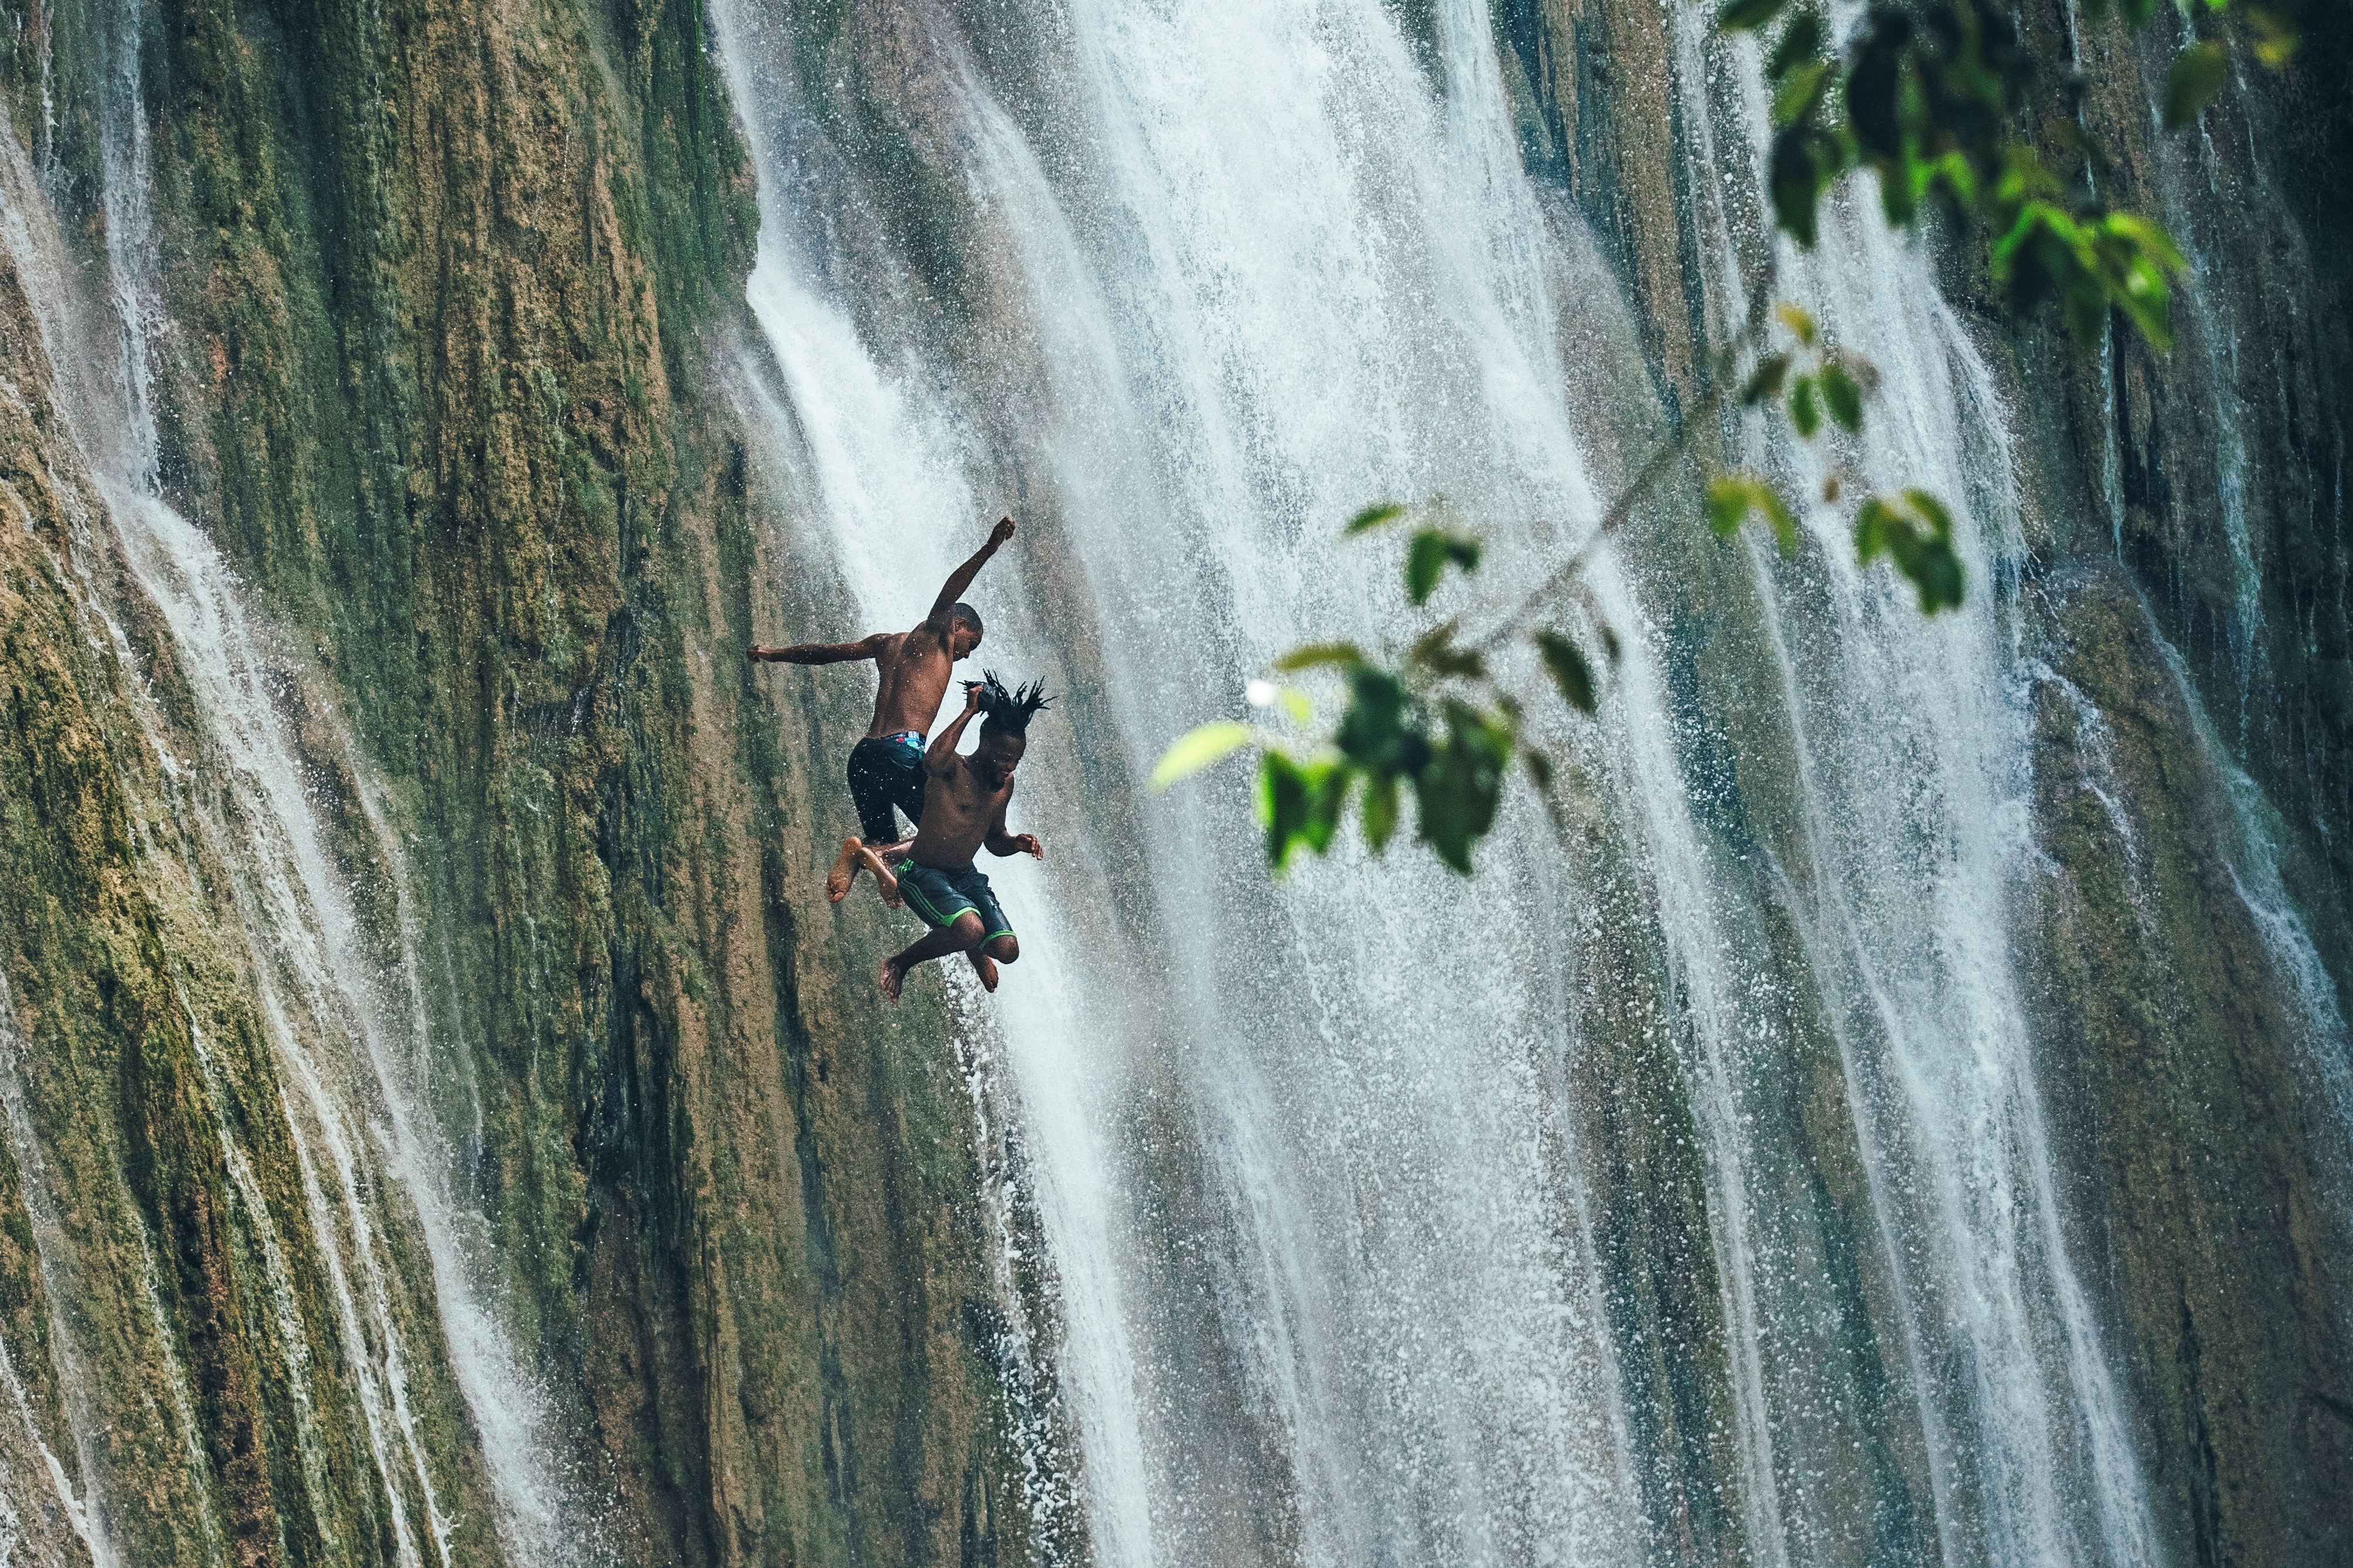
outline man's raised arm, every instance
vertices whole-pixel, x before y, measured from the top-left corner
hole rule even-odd
[[[924,624],[932,631],[944,637],[949,634],[955,604],[960,600],[981,569],[1004,543],[1013,537],[1016,526],[1010,516],[1001,519],[993,530],[987,542],[947,578]]]
[[[963,711],[927,746],[923,763],[928,775],[944,777],[953,773],[956,750],[965,728],[979,710],[979,684],[968,682],[965,687],[965,702]]]
[[[839,644],[806,644],[779,647],[754,645],[746,649],[746,658],[754,662],[779,662],[807,665],[819,665],[876,658],[885,650],[891,633],[875,633],[857,642]]]

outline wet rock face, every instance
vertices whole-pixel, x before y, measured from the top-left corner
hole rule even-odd
[[[0,290],[10,401],[0,414],[0,908],[1,1037],[25,1115],[0,1202],[0,1323],[27,1415],[5,1439],[12,1507],[60,1562],[90,1555],[34,1455],[46,1447],[93,1517],[86,1534],[133,1561],[987,1562],[1021,1558],[1024,1515],[997,1397],[967,1094],[934,1003],[887,1022],[830,957],[829,914],[797,880],[839,821],[839,754],[864,722],[853,678],[777,698],[740,650],[786,637],[748,505],[747,463],[712,366],[738,318],[753,235],[750,184],[697,5],[19,5],[0,79],[31,183],[84,280],[51,310],[111,330],[109,241],[140,222],[157,493],[223,551],[262,636],[268,730],[292,761],[317,848],[392,1057],[372,1061],[354,1021],[273,1007],[298,986],[243,900],[280,867],[244,840],[250,800],[202,798],[222,745],[183,668],[200,657],[123,563],[105,496],[56,410],[23,256]],[[450,1270],[466,1270],[533,1424],[510,1431],[476,1398],[477,1324],[450,1315]],[[315,1056],[353,1143],[352,1201],[339,1195],[293,1064]],[[448,1190],[419,1199],[394,1150],[412,1124]]]
[[[2151,1484],[2167,1532],[2200,1560],[2327,1561],[2353,1539],[2335,1394],[2348,1374],[2341,1311],[2346,1262],[2332,1240],[2343,1195],[2340,1126],[2314,1042],[2261,929],[2263,854],[2228,813],[2230,784],[2157,637],[2151,612],[2111,563],[2053,573],[2037,595],[2047,666],[2036,690],[2038,812],[2049,868],[2031,892],[2040,944],[2034,960],[2049,1094],[2074,1160],[2074,1212],[2126,1341],[2122,1348],[2147,1421]]]
[[[2084,121],[2114,159],[2105,195],[2162,220],[2191,253],[2168,356],[2119,330],[2098,355],[2079,355],[2050,322],[2015,322],[1996,310],[1975,241],[1949,243],[1938,258],[1946,290],[2000,371],[2019,467],[2024,542],[2021,658],[2036,719],[2033,834],[2044,869],[2021,897],[2021,948],[2074,1236],[2115,1322],[2156,1516],[2176,1560],[2325,1562],[2345,1551],[2347,1332],[2341,1246],[2343,1194],[2342,1035],[2319,1038],[2299,996],[2328,1014],[2353,973],[2347,914],[2348,798],[2345,501],[2348,209],[2338,196],[2353,160],[2341,17],[2319,18],[2295,68],[2273,78],[2250,69],[2191,132],[2165,136],[2152,112],[2179,31],[2169,13],[2142,40],[2056,5],[2030,5],[2021,18],[2044,58],[2081,58],[2094,82]],[[1531,3],[1495,6],[1496,34],[1527,166],[1555,181],[1616,258],[1652,375],[1670,407],[1692,390],[1694,333],[1736,309],[1689,260],[1694,218],[1672,77],[1694,62],[1670,59],[1645,3]],[[2266,899],[2302,910],[2308,952],[2264,925]],[[2277,865],[2268,893],[2249,886],[2266,863]]]

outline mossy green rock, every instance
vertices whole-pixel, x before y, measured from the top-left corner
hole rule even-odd
[[[120,16],[24,7],[0,80],[86,275],[103,276],[104,67],[134,40],[165,321],[153,344],[163,495],[222,547],[278,635],[279,706],[373,957],[416,971],[424,1113],[454,1129],[456,1203],[491,1223],[470,1253],[545,1417],[525,1460],[574,1510],[554,1525],[587,1561],[662,1563],[1020,1561],[1028,1518],[998,1380],[970,1092],[934,989],[886,1018],[863,976],[838,972],[834,924],[881,948],[882,921],[817,898],[850,717],[786,721],[741,650],[777,633],[774,575],[747,508],[746,458],[712,361],[741,331],[753,192],[695,5],[165,4]],[[22,292],[10,292],[0,635],[1,965],[13,990],[8,1036],[57,1226],[44,1250],[20,1169],[0,1172],[0,1324],[43,1444],[79,1477],[43,1258],[70,1286],[74,1372],[112,1422],[93,1460],[106,1534],[137,1562],[370,1562],[396,1555],[396,1511],[424,1557],[431,1506],[454,1561],[490,1562],[518,1550],[451,1359],[421,1219],[382,1165],[365,1194],[423,1467],[394,1507],[343,1352],[332,1263],[360,1267],[352,1237],[316,1233],[250,944],[237,937],[236,885],[164,753],[204,754],[205,731],[164,628],[126,570],[53,409]]]

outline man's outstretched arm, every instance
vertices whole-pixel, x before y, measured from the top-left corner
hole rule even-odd
[[[925,752],[924,766],[928,775],[944,777],[953,773],[956,750],[966,726],[978,711],[979,689],[977,683],[967,683],[965,689],[965,703],[963,710],[929,745]]]
[[[946,580],[924,624],[932,631],[944,638],[950,629],[954,609],[981,569],[1004,543],[1011,539],[1015,531],[1014,521],[1009,516],[1000,520],[981,549],[953,572]]]
[[[806,644],[779,647],[754,645],[746,649],[746,658],[754,662],[779,662],[807,665],[818,665],[877,658],[887,647],[890,633],[875,633],[857,642],[839,644]]]
[[[1012,791],[1008,789],[1005,800],[1001,801],[983,844],[992,855],[1001,858],[1025,853],[1039,860],[1044,858],[1042,845],[1033,834],[1010,835],[1007,831],[1007,813]]]

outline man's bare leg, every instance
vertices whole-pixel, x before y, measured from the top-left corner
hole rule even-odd
[[[896,847],[886,847],[883,852],[861,844],[857,850],[858,864],[871,872],[883,902],[890,908],[896,909],[902,907],[902,900],[898,889],[897,880],[885,863],[884,852]]]
[[[854,835],[843,839],[840,852],[826,878],[826,891],[829,901],[838,903],[845,897],[851,888],[861,864],[859,858],[864,847],[860,839]]]
[[[840,853],[825,880],[828,900],[837,903],[846,897],[860,869],[869,870],[875,876],[884,904],[894,909],[902,905],[895,877],[887,869],[887,858],[903,852],[911,839],[882,846],[869,846],[853,835],[843,840]]]
[[[999,963],[1012,963],[1019,956],[1018,940],[1008,931],[1002,932],[973,949],[967,955],[986,989],[992,994],[997,988]]]
[[[934,931],[895,956],[885,961],[878,973],[878,983],[884,994],[895,1002],[899,998],[906,974],[916,965],[945,955],[976,947],[982,935],[978,921],[967,910],[965,918],[953,924]]]

